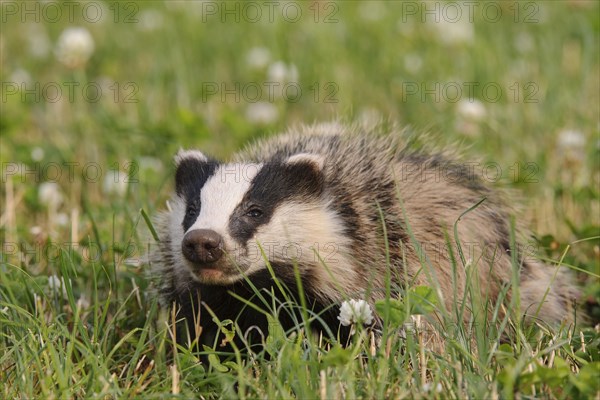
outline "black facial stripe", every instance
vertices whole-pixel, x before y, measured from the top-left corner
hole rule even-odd
[[[186,205],[186,213],[182,222],[183,228],[185,232],[195,221],[200,211],[200,193],[207,180],[214,174],[220,163],[213,161],[202,161],[195,158],[184,158],[179,164],[176,172],[175,181],[176,192],[178,196],[184,198]]]
[[[266,163],[252,181],[249,189],[241,203],[236,208],[230,218],[229,229],[232,237],[244,244],[254,235],[258,227],[268,223],[278,205],[287,200],[309,201],[319,196],[323,189],[323,177],[321,171],[317,170],[311,163],[299,162],[295,163]],[[246,215],[248,205],[255,205],[261,208],[262,214],[259,218],[251,218]]]

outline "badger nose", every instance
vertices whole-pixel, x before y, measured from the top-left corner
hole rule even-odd
[[[221,236],[216,232],[212,230],[202,229],[193,230],[185,234],[182,243],[182,251],[186,259],[194,263],[201,264],[207,264],[212,263],[220,259],[223,253]]]

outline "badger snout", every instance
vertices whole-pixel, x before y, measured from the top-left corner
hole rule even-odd
[[[201,266],[213,263],[219,260],[223,254],[223,242],[221,237],[216,231],[205,229],[197,229],[186,233],[182,242],[182,252],[186,259]]]

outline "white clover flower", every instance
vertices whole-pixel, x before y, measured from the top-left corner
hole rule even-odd
[[[161,28],[164,24],[164,18],[162,13],[155,9],[147,9],[140,12],[138,17],[139,21],[139,25],[138,26],[141,31],[149,32],[154,31]]]
[[[248,121],[255,124],[264,125],[270,124],[274,122],[278,119],[278,111],[277,107],[273,104],[268,102],[257,102],[249,104],[246,110],[246,117]]]
[[[48,277],[48,288],[53,292],[57,293],[62,292],[63,296],[67,296],[67,292],[65,283],[64,278],[60,278],[56,275],[52,275]]]
[[[556,145],[558,154],[562,157],[562,159],[573,165],[580,165],[582,161],[585,157],[586,139],[584,135],[581,131],[569,129],[566,129],[559,132]],[[583,174],[579,174],[578,179],[583,179]]]
[[[411,73],[415,74],[420,71],[423,64],[423,60],[422,59],[419,55],[412,53],[404,55],[404,66],[407,71]]]
[[[40,59],[45,58],[51,51],[51,43],[46,32],[42,24],[30,24],[27,28],[27,32],[26,36],[28,41],[28,51],[31,56],[35,58]]]
[[[163,170],[163,164],[161,160],[157,158],[149,156],[143,156],[139,158],[139,169],[143,171],[144,170],[150,170],[155,172],[159,172]]]
[[[467,120],[474,121],[481,121],[486,117],[487,113],[485,106],[482,102],[476,99],[470,99],[472,100],[465,99],[461,99],[457,105],[457,109],[458,115]]]
[[[40,203],[48,207],[48,208],[57,209],[60,204],[62,203],[63,197],[60,191],[60,188],[58,184],[54,182],[45,182],[39,185],[38,192],[38,199]]]
[[[103,189],[106,194],[115,194],[120,196],[124,196],[127,192],[128,180],[128,174],[122,171],[111,171],[111,173],[106,174],[103,184]]]
[[[246,55],[246,61],[249,67],[257,69],[265,68],[269,63],[271,59],[270,51],[266,48],[262,47],[255,47],[250,49]]]
[[[285,82],[287,77],[287,67],[285,63],[281,61],[277,61],[269,66],[268,73],[268,77],[269,81]]]
[[[423,391],[426,392],[431,392],[434,388],[432,383],[428,382],[423,385]],[[441,383],[437,383],[437,384],[435,387],[435,392],[437,393],[441,393],[443,389]]]
[[[29,85],[32,81],[32,79],[30,75],[26,70],[20,68],[13,71],[9,78],[9,81],[15,84],[20,88],[24,85]]]
[[[282,84],[289,83],[294,83],[298,81],[298,71],[296,66],[292,64],[287,65],[282,61],[277,61],[270,65],[267,72],[268,80],[272,82],[277,82]]]
[[[89,301],[84,294],[81,294],[80,298],[78,299],[76,303],[76,307],[79,309],[83,309],[84,310],[89,308],[90,307],[90,303]]]
[[[99,75],[95,80],[95,81],[99,86],[101,90],[101,93],[114,93],[112,92],[115,88],[115,80],[105,75]],[[112,102],[115,97],[113,96],[102,96]]]
[[[514,41],[515,47],[520,53],[529,53],[535,49],[535,42],[533,37],[528,33],[523,31],[517,34]]]
[[[32,160],[39,162],[40,161],[43,159],[45,154],[43,148],[37,146],[33,148],[31,152],[31,156]]]
[[[338,319],[342,325],[347,326],[354,324],[363,324],[370,325],[373,321],[373,316],[371,308],[367,302],[363,300],[357,300],[351,299],[351,300],[343,302],[340,308],[340,312]]]
[[[54,221],[57,225],[62,226],[67,226],[69,222],[69,218],[67,214],[65,213],[57,213],[55,217],[54,216]]]
[[[584,134],[580,131],[567,129],[559,132],[557,141],[558,147],[562,150],[573,151],[577,151],[582,150],[585,146],[585,138]]]
[[[471,43],[474,39],[474,30],[473,23],[468,20],[468,16],[464,13],[459,18],[449,18],[443,11],[442,7],[436,7],[437,14],[428,17],[427,21],[430,27],[435,31],[442,42],[446,44],[454,44]]]
[[[415,25],[412,21],[411,19],[405,21],[403,17],[397,21],[396,26],[396,30],[403,36],[409,37],[413,35],[415,31]]]
[[[53,290],[54,288],[59,287],[63,284],[62,283],[60,279],[57,275],[52,275],[48,277],[48,287]]]
[[[55,52],[57,59],[62,63],[69,68],[76,68],[84,66],[91,56],[94,50],[94,41],[90,33],[87,29],[79,27],[72,27],[64,30],[59,37]]]

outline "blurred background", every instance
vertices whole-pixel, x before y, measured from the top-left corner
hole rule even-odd
[[[465,151],[465,159],[481,160],[477,172],[496,185],[513,189],[544,258],[563,261],[580,270],[600,274],[599,207],[600,161],[599,3],[595,1],[509,2],[317,1],[304,2],[124,1],[95,1],[2,1],[1,69],[2,91],[0,130],[2,171],[0,237],[3,244],[3,259],[28,271],[43,287],[51,286],[59,270],[55,253],[66,248],[73,251],[77,297],[85,300],[89,264],[111,264],[125,291],[132,286],[145,286],[143,248],[151,233],[139,210],[151,216],[162,209],[172,187],[172,156],[179,147],[196,147],[214,156],[226,158],[253,138],[274,134],[293,124],[342,120],[370,124],[380,121],[393,121],[439,138],[439,148],[452,144]],[[579,272],[589,302],[597,301],[600,286],[595,276]]]

